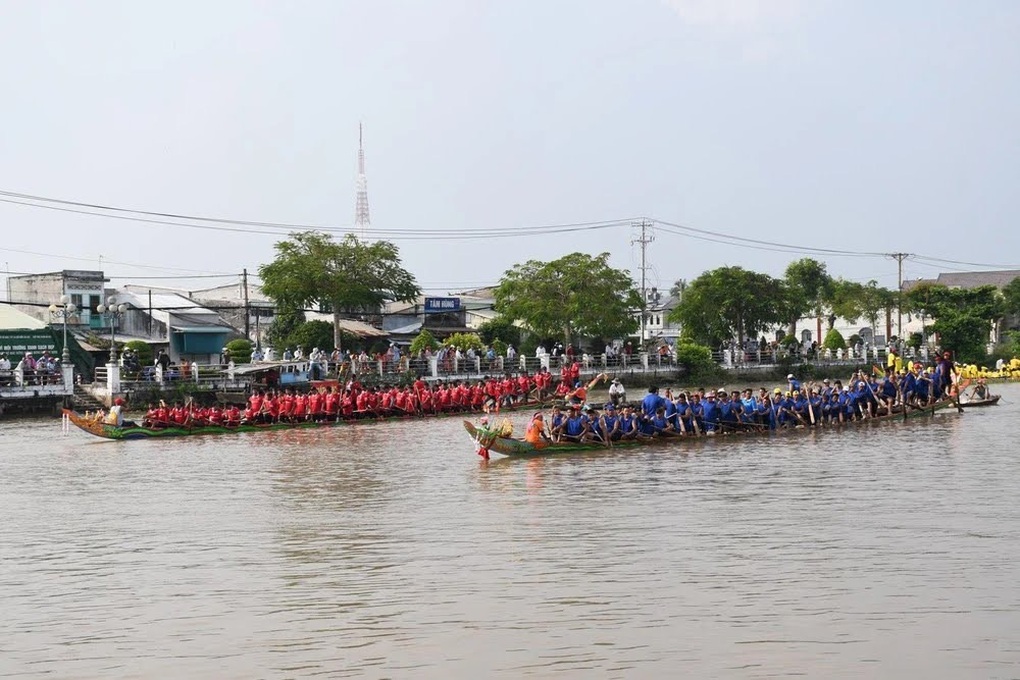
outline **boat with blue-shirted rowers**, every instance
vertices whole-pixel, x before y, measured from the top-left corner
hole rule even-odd
[[[923,405],[890,405],[879,407],[874,413],[860,407],[855,416],[847,418],[811,406],[810,400],[805,400],[807,416],[792,409],[784,419],[787,406],[769,407],[768,413],[758,420],[750,419],[722,420],[732,416],[732,406],[714,404],[721,394],[707,396],[710,422],[680,401],[683,410],[667,417],[664,407],[655,406],[651,416],[641,415],[638,409],[628,407],[618,416],[612,403],[606,404],[603,412],[590,406],[572,410],[569,415],[556,408],[549,415],[547,426],[544,412],[534,413],[524,438],[514,438],[509,418],[492,425],[484,416],[480,424],[464,421],[463,425],[475,445],[476,453],[488,461],[491,453],[509,457],[534,457],[586,451],[639,448],[656,445],[679,445],[709,438],[764,436],[779,436],[818,429],[836,429],[932,418],[939,411],[951,409],[962,413],[961,404],[952,397]],[[778,412],[781,424],[775,424]]]

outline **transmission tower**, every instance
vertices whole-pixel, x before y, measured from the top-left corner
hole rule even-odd
[[[363,240],[367,238],[367,233],[370,226],[370,219],[364,154],[362,126],[359,122],[358,170],[356,188],[356,207],[355,226],[357,230],[357,236]]]
[[[640,283],[642,304],[641,308],[640,325],[641,351],[644,351],[644,343],[646,339],[646,320],[647,296],[646,289],[647,271],[649,267],[647,264],[646,255],[647,245],[651,243],[654,239],[654,234],[651,229],[652,225],[646,219],[632,226],[640,229],[640,236],[631,241],[632,244],[640,244],[640,263],[641,279]]]

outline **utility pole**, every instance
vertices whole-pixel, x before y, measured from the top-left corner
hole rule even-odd
[[[646,260],[646,253],[647,245],[651,243],[654,239],[654,234],[651,230],[651,224],[647,220],[643,220],[638,224],[633,225],[640,228],[640,237],[632,240],[632,244],[636,243],[640,245],[641,251],[640,260],[641,280],[640,284],[641,290],[641,303],[640,334],[641,344],[640,351],[644,352],[644,343],[646,339],[646,307],[647,303],[646,288],[646,273],[647,269]]]
[[[242,273],[243,281],[244,317],[244,326],[246,339],[250,340],[250,309],[249,302],[248,279],[248,273],[246,267]]]
[[[902,297],[903,275],[903,261],[911,255],[908,253],[892,253],[888,256],[897,260],[898,266],[897,308],[897,337],[899,342],[902,342]]]

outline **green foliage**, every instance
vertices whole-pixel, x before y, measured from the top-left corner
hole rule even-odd
[[[443,344],[448,347],[453,347],[465,351],[472,348],[477,352],[483,351],[485,346],[478,334],[472,333],[456,333],[451,335],[445,340]]]
[[[139,340],[132,340],[124,343],[124,349],[131,349],[138,355],[139,363],[143,366],[149,366],[153,365],[154,357],[154,353],[150,344]]]
[[[742,346],[745,336],[754,337],[789,318],[789,304],[783,283],[767,275],[746,270],[740,267],[723,267],[704,273],[688,285],[683,298],[669,315],[669,319],[681,324],[683,337],[687,340],[713,347],[736,336]]]
[[[635,331],[639,325],[632,312],[641,308],[642,301],[628,273],[608,266],[609,253],[593,256],[581,253],[573,253],[548,263],[535,260],[520,264],[505,273],[495,293],[495,309],[505,318],[520,320],[528,329],[541,336],[562,337],[565,344],[573,343],[577,336],[621,337]]]
[[[840,349],[846,349],[846,343],[841,333],[834,329],[832,329],[827,332],[823,342],[823,348],[834,351]]]
[[[688,342],[679,342],[676,346],[676,358],[678,365],[682,366],[692,371],[696,369],[702,369],[711,365],[715,365],[712,356],[712,350],[708,347]]]
[[[507,349],[507,344],[498,338],[493,341],[490,344],[497,356],[503,356],[505,357]]]
[[[229,358],[228,360],[233,360],[235,364],[250,363],[250,359],[253,345],[250,340],[243,338],[239,338],[228,342],[225,347],[226,352]]]
[[[1016,357],[1020,357],[1020,331],[1005,331],[1002,343],[988,356],[988,363],[991,367],[1000,358],[1006,363]]]
[[[299,326],[305,322],[305,316],[303,311],[299,309],[279,307],[266,334],[270,346],[278,349],[277,354],[282,356],[283,349],[291,344],[290,336]]]
[[[501,316],[495,319],[485,322],[478,328],[478,333],[482,341],[487,344],[492,344],[496,339],[500,340],[505,344],[509,344],[519,349],[521,344],[521,332],[519,328],[513,324],[512,319]]]
[[[711,349],[708,347],[688,342],[678,342],[675,349],[677,364],[687,371],[687,379],[692,382],[706,382],[713,381],[720,377],[722,370],[713,360]]]
[[[924,339],[924,336],[922,332],[912,332],[909,337],[907,341],[907,346],[912,348],[916,350],[920,349]]]
[[[912,289],[907,295],[907,304],[914,309],[936,319],[955,313],[963,312],[984,320],[991,322],[1001,318],[1007,310],[1007,304],[994,286],[989,285],[970,289],[951,289],[945,286],[933,284],[921,284]]]
[[[1016,277],[1005,286],[1004,286],[1001,292],[1002,296],[1004,313],[1016,316],[1020,316],[1020,277]]]
[[[922,284],[912,289],[907,295],[908,303],[912,308],[936,319],[930,328],[937,334],[941,346],[954,352],[961,361],[976,363],[984,361],[991,324],[1001,318],[1007,310],[1008,303],[994,286],[983,286],[971,289],[955,289],[933,284]]]
[[[410,344],[409,351],[411,355],[417,355],[427,349],[431,350],[435,350],[439,348],[440,344],[435,338],[429,330],[423,328]]]
[[[317,304],[331,309],[334,315],[334,337],[326,346],[342,347],[343,338],[339,323],[341,313],[372,312],[388,301],[413,301],[422,293],[413,276],[402,267],[397,247],[388,241],[365,242],[350,233],[338,244],[329,235],[317,232],[291,233],[289,240],[278,242],[275,246],[277,254],[273,262],[260,267],[259,274],[263,282],[262,289],[280,308],[301,309]]]
[[[289,336],[288,345],[292,348],[302,347],[306,357],[315,347],[328,351],[332,349],[335,337],[334,328],[329,322],[318,320],[302,322]],[[350,336],[346,336],[344,340],[351,340]]]
[[[887,309],[894,308],[897,300],[896,293],[885,288],[878,286],[876,281],[872,280],[865,284],[840,279],[833,282],[831,301],[831,308],[834,315],[841,316],[853,324],[860,319],[867,320],[874,333],[882,313]]]
[[[860,344],[863,346],[864,341],[862,337],[858,334],[854,333],[847,340],[847,346],[854,347]]]
[[[959,361],[967,363],[980,363],[984,361],[986,356],[986,346],[989,330],[989,322],[975,315],[965,312],[955,312],[942,315],[933,325],[933,330],[939,335],[939,342],[941,346],[954,352],[954,357]]]
[[[788,265],[785,271],[785,282],[787,291],[788,311],[791,328],[794,328],[798,319],[811,313],[818,317],[822,315],[824,305],[831,299],[834,288],[834,281],[827,272],[826,265],[811,258],[803,258]]]

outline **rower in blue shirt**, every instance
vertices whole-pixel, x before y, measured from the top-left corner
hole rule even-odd
[[[605,404],[604,409],[604,414],[602,419],[604,427],[605,434],[610,441],[618,441],[622,436],[621,422],[621,417],[616,414],[615,406],[610,402]]]
[[[648,393],[641,402],[641,415],[647,418],[653,417],[656,411],[660,406],[664,406],[664,399],[658,393],[658,387],[653,385],[648,388]]]
[[[720,420],[721,413],[716,398],[716,393],[708,392],[702,405],[702,410],[703,428],[706,434],[714,434],[717,430]]]

